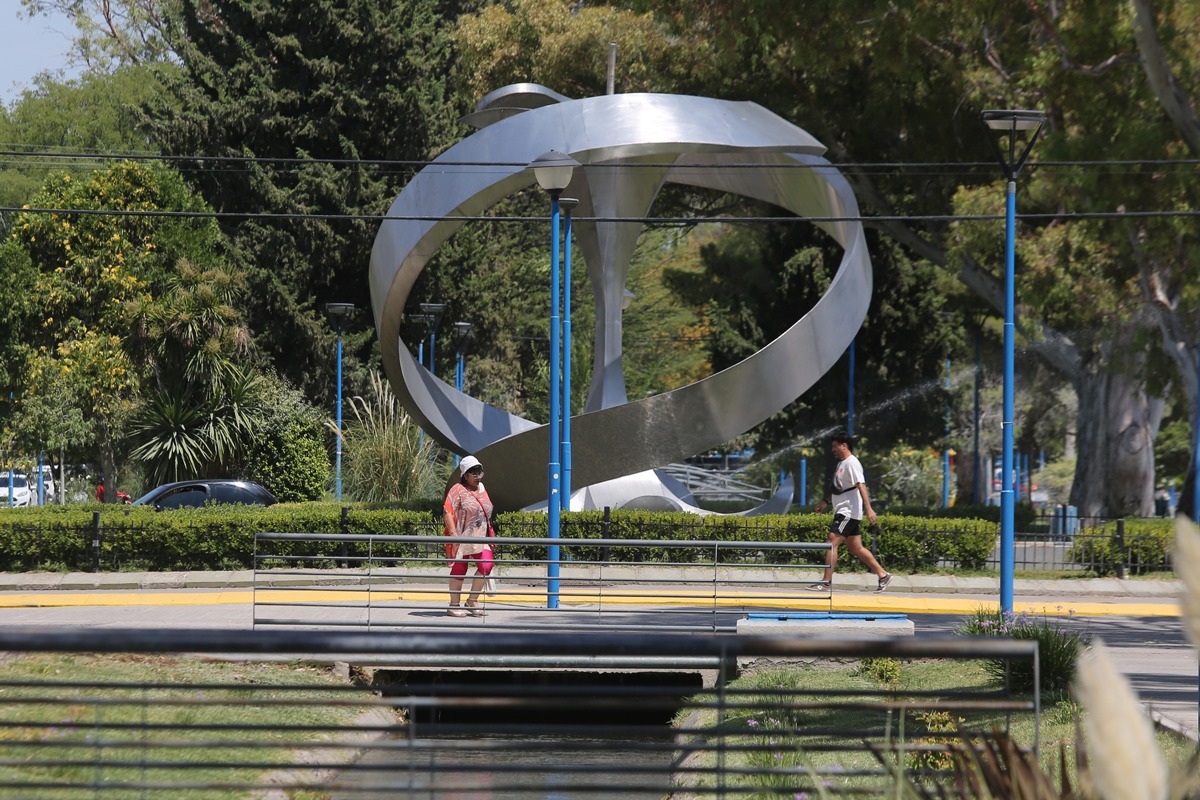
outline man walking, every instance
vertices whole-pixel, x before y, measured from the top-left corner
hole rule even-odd
[[[882,592],[889,586],[892,576],[884,570],[869,550],[862,545],[861,523],[864,513],[873,526],[878,518],[871,506],[862,465],[852,452],[853,444],[852,438],[842,430],[831,436],[831,451],[838,461],[827,496],[814,509],[819,513],[832,504],[834,512],[828,538],[831,548],[828,555],[823,580],[808,587],[812,591],[830,592],[833,572],[837,562],[840,545],[845,542],[849,553],[859,559],[878,579],[877,591]]]

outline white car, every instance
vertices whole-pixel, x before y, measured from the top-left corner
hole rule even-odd
[[[24,474],[15,473],[10,476],[7,472],[0,475],[0,508],[7,507],[27,507],[36,504],[36,487],[32,487]],[[11,481],[12,492],[11,501],[9,494]]]

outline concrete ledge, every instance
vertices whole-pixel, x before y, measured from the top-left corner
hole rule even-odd
[[[761,613],[751,614],[736,622],[736,633],[741,634],[798,636],[803,637],[827,637],[834,636],[886,638],[909,636],[915,636],[915,625],[905,614],[846,614],[813,612],[815,613]]]

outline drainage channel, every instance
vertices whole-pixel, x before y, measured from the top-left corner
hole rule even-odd
[[[705,676],[698,671],[482,669],[376,669],[370,676],[370,685],[392,700],[407,720],[406,735],[396,736],[391,747],[375,748],[341,781],[336,783],[330,796],[335,799],[396,797],[473,798],[477,800],[604,797],[614,800],[663,796],[680,755],[671,725],[684,700],[706,690]]]

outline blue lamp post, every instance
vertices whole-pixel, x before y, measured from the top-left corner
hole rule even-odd
[[[551,250],[550,343],[549,436],[548,487],[547,509],[548,517],[548,537],[554,539],[560,537],[561,505],[561,463],[560,459],[561,407],[560,365],[562,358],[560,331],[560,269],[559,256],[560,234],[560,196],[571,180],[575,168],[580,164],[565,153],[550,151],[533,160],[529,166],[541,188],[550,194],[552,235]],[[548,547],[547,564],[548,589],[547,608],[559,608],[559,546]]]
[[[429,342],[428,370],[436,377],[436,365],[435,356],[436,334],[441,322],[446,308],[446,304],[438,303],[420,303],[423,318],[426,324],[426,329]]]
[[[470,335],[471,323],[460,321],[452,324],[456,359],[455,385],[456,391],[463,392],[465,383],[465,352]],[[457,454],[453,457],[455,466],[459,464],[460,458]]]
[[[571,363],[572,341],[571,313],[572,283],[572,211],[579,201],[573,198],[560,198],[559,202],[565,216],[563,238],[563,311],[562,336],[563,368],[561,386],[562,430],[560,447],[562,476],[561,480],[560,503],[561,510],[570,511],[572,462],[571,441],[571,387],[572,367]]]
[[[336,419],[337,429],[335,479],[336,498],[339,503],[342,499],[342,463],[343,443],[342,439],[343,427],[342,409],[343,361],[343,333],[347,317],[354,311],[355,305],[348,303],[327,303],[325,307],[327,315],[337,334],[337,386]]]
[[[1006,230],[1003,413],[1002,425],[1001,552],[1000,607],[1003,614],[1013,614],[1013,587],[1015,535],[1015,507],[1013,491],[1013,476],[1015,465],[1013,457],[1014,381],[1015,359],[1015,235],[1016,179],[1045,123],[1045,113],[1033,110],[985,110],[981,118],[990,131],[989,140],[1006,179]],[[1007,136],[1007,152],[1001,145],[999,140]],[[1018,144],[1024,138],[1023,148]]]
[[[846,429],[847,435],[853,437],[854,433],[854,391],[856,363],[856,355],[855,350],[856,338],[851,341],[848,352],[848,371],[849,375],[848,382],[847,424]]]
[[[944,424],[943,471],[943,508],[950,508],[950,450],[949,441],[951,430],[952,409],[950,403],[951,381],[951,358],[947,356],[945,362],[945,376],[944,385],[946,392],[946,407]]]

